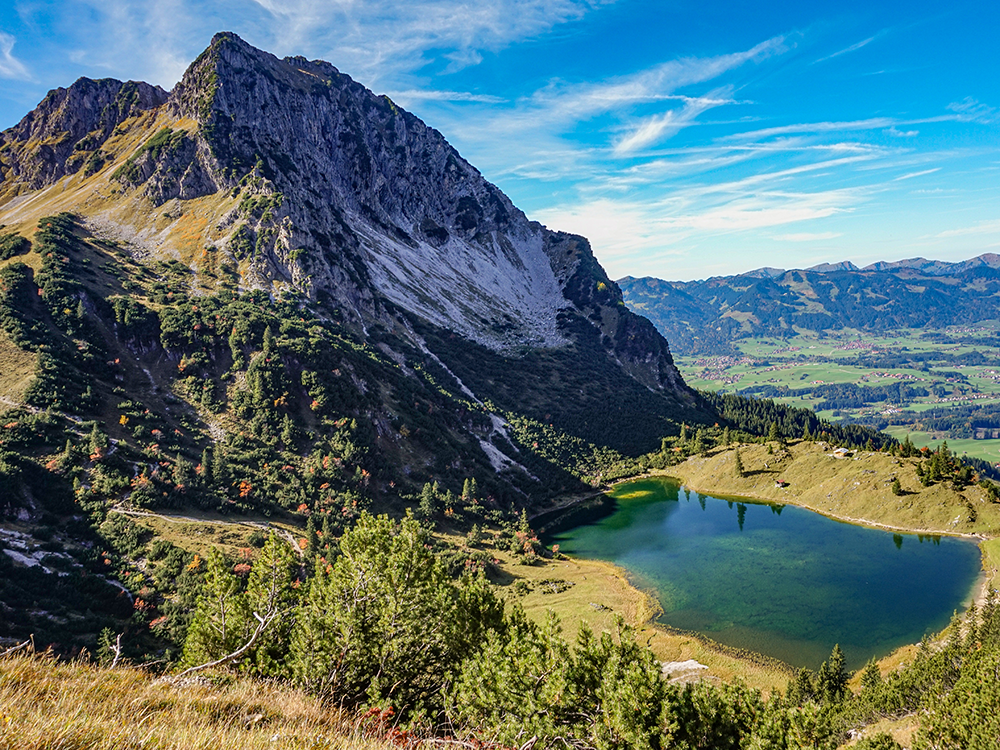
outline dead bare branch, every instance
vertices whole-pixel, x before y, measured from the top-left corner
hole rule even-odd
[[[272,609],[263,617],[254,611],[253,615],[258,621],[258,625],[248,641],[235,651],[214,661],[191,667],[176,675],[170,679],[176,680],[182,678],[190,674],[221,665],[238,658],[248,651],[254,644],[260,635],[273,620],[280,614],[278,610]]]

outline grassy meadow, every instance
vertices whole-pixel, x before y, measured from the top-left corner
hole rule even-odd
[[[903,331],[892,334],[873,335],[848,329],[821,337],[803,332],[786,341],[771,339],[747,339],[738,341],[738,357],[679,356],[675,359],[687,383],[698,389],[731,392],[768,387],[788,390],[771,398],[786,405],[814,409],[819,417],[833,421],[848,419],[878,426],[901,440],[908,434],[917,446],[937,446],[945,439],[956,453],[993,462],[1000,462],[1000,439],[975,440],[961,416],[946,430],[924,430],[921,422],[927,411],[974,406],[997,413],[1000,426],[1000,368],[988,362],[1000,355],[995,349],[996,323],[988,323],[976,328],[935,331],[931,339],[918,331]],[[824,406],[825,397],[807,391],[823,385],[848,385],[873,388],[899,383],[928,389],[928,395],[915,397],[903,403],[875,402],[856,408],[831,409]],[[920,367],[885,364],[889,360],[911,357],[922,362]],[[986,364],[964,364],[954,358],[966,355],[985,356]],[[857,362],[860,354],[873,362]]]

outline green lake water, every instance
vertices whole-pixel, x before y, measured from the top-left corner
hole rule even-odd
[[[627,569],[634,584],[655,594],[663,607],[662,624],[703,633],[717,642],[777,657],[794,666],[817,668],[839,642],[851,669],[946,626],[954,610],[962,610],[971,600],[980,575],[980,552],[973,542],[953,538],[898,534],[839,522],[800,508],[713,497],[686,490],[671,480],[643,479],[620,485],[612,492],[617,508],[603,519],[551,536],[565,554],[609,561]]]

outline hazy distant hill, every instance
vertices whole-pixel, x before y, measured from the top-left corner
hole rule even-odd
[[[836,331],[846,327],[871,331],[970,324],[997,318],[1000,299],[1000,255],[986,254],[956,264],[919,258],[893,262],[880,262],[860,269],[849,262],[825,264],[802,270],[760,269],[743,274],[688,282],[674,282],[651,278],[626,277],[618,281],[628,307],[653,321],[677,354],[730,352],[734,340],[756,336],[791,337],[799,331]]]

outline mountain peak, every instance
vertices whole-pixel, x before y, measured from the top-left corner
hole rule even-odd
[[[607,277],[584,238],[552,231],[531,220],[431,127],[384,96],[378,96],[326,62],[296,57],[280,58],[252,46],[232,32],[217,33],[169,94],[140,83],[135,105],[103,120],[104,106],[72,105],[61,118],[81,121],[77,131],[95,135],[52,156],[29,151],[29,133],[12,129],[2,134],[7,150],[24,154],[21,168],[5,172],[0,194],[49,189],[58,209],[41,198],[28,206],[0,208],[0,221],[12,225],[65,209],[68,193],[78,196],[83,220],[116,240],[134,244],[137,254],[176,258],[197,269],[208,260],[235,270],[241,287],[300,293],[363,334],[374,327],[403,332],[421,347],[415,324],[418,319],[505,354],[573,345],[584,338],[597,344],[597,351],[651,390],[670,394],[690,406],[695,403],[675,370],[667,344],[649,323],[625,310],[618,287]],[[55,184],[69,169],[70,157],[91,164],[68,182]],[[114,82],[102,102],[129,85]]]

